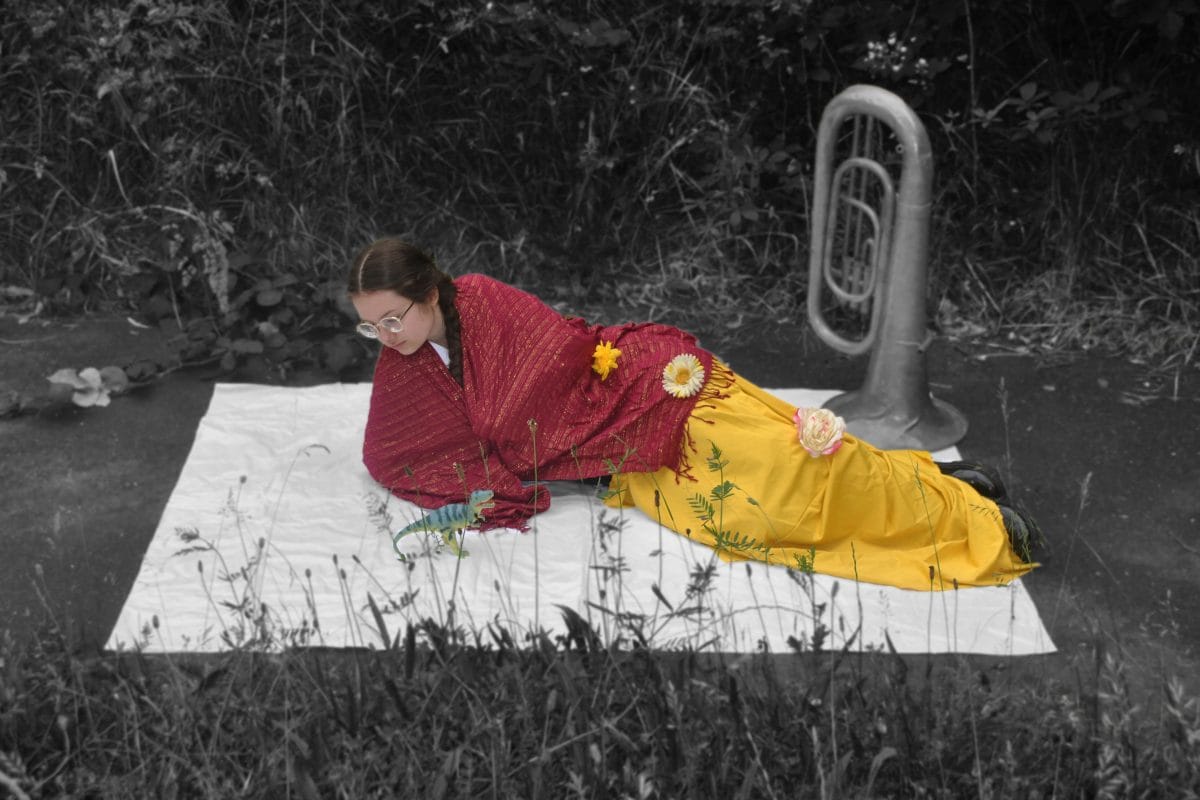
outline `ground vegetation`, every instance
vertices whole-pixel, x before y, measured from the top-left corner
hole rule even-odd
[[[894,91],[918,110],[934,142],[936,178],[928,311],[943,333],[1007,338],[1022,346],[1107,350],[1169,366],[1195,363],[1200,275],[1200,138],[1196,112],[1198,13],[1194,1],[1015,4],[993,0],[935,0],[915,6],[877,0],[679,0],[651,5],[616,0],[543,3],[109,0],[89,4],[12,0],[0,25],[0,77],[4,98],[0,148],[0,282],[10,312],[70,315],[101,308],[132,311],[173,338],[178,363],[210,363],[254,378],[283,380],[299,368],[337,374],[370,356],[348,333],[340,279],[353,249],[381,233],[402,234],[432,249],[451,271],[484,270],[566,303],[617,302],[640,313],[729,326],[802,316],[815,131],[825,104],[850,83],[871,83]],[[120,364],[135,383],[174,365]]]

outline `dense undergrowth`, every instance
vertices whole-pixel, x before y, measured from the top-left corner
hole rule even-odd
[[[506,637],[465,634],[430,621],[385,651],[288,651],[276,655],[242,652],[203,658],[128,654],[84,659],[69,653],[51,631],[34,650],[4,647],[0,677],[0,792],[16,798],[247,797],[743,798],[924,797],[1195,797],[1200,789],[1200,702],[1173,679],[1147,693],[1131,688],[1126,658],[1098,646],[1053,677],[1031,668],[1011,672],[961,658],[952,660],[850,652],[729,657],[607,650],[584,625],[561,637],[534,636],[519,648]]]
[[[1192,0],[1042,4],[940,0],[916,8],[877,0],[675,0],[658,4],[580,0],[569,4],[275,0],[269,2],[116,0],[87,4],[13,0],[0,23],[0,83],[5,97],[0,142],[0,281],[6,305],[16,312],[73,314],[100,307],[135,310],[174,339],[175,362],[124,365],[135,382],[181,363],[211,362],[252,377],[283,379],[299,368],[339,373],[368,355],[348,334],[340,278],[353,250],[380,233],[399,233],[427,245],[453,271],[484,270],[557,300],[617,302],[719,322],[801,317],[815,128],[826,102],[849,83],[873,83],[897,92],[922,114],[937,156],[929,310],[947,332],[1008,336],[1058,349],[1103,348],[1177,367],[1195,361],[1200,295],[1200,143],[1195,106],[1197,11]]]

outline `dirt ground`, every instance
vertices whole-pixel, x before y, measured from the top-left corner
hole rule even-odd
[[[1200,371],[1193,365],[1174,373],[1093,355],[1034,356],[1011,347],[937,340],[927,356],[932,392],[965,412],[971,427],[959,447],[966,457],[998,465],[1045,531],[1044,565],[1024,579],[1061,653],[1057,660],[1102,641],[1149,674],[1200,675],[1200,442]],[[212,394],[212,375],[181,371],[117,399],[107,408],[64,407],[0,419],[0,626],[22,641],[53,616],[82,652],[102,647],[124,601]],[[131,353],[154,354],[164,347],[158,336],[117,317],[19,321],[0,316],[0,398],[10,391],[43,394],[47,376],[60,367],[103,366]],[[860,384],[866,360],[836,356],[796,325],[768,325],[701,339],[703,343],[759,385],[854,389]]]

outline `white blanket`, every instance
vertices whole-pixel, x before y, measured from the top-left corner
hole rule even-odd
[[[241,646],[271,649],[300,645],[380,647],[422,620],[450,621],[491,641],[506,636],[520,646],[531,631],[544,629],[552,636],[567,632],[562,606],[575,611],[608,642],[644,639],[660,650],[688,646],[720,652],[788,651],[793,647],[884,649],[890,643],[899,652],[954,652],[1011,655],[1054,652],[1054,646],[1020,580],[1005,587],[922,593],[801,573],[755,563],[728,563],[634,510],[605,509],[593,489],[574,483],[552,484],[552,508],[534,518],[532,531],[469,532],[462,538],[467,555],[459,558],[433,534],[419,533],[400,539],[408,560],[397,560],[390,535],[424,513],[384,492],[367,474],[359,458],[370,388],[368,384],[334,384],[304,388],[219,384],[108,644],[109,649],[142,647],[149,651],[219,651]],[[833,392],[789,389],[773,391],[795,405],[818,405]],[[958,456],[950,449],[936,455],[944,459]]]

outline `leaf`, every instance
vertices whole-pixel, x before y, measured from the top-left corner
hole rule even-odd
[[[1037,84],[1034,82],[1028,82],[1020,87],[1019,92],[1020,97],[1026,102],[1032,101],[1037,92]]]
[[[1067,108],[1077,104],[1080,98],[1066,91],[1059,90],[1051,95],[1050,100],[1054,105],[1060,108]]]
[[[101,100],[112,91],[119,88],[122,82],[119,75],[114,74],[104,81],[97,87],[96,94],[97,100]]]
[[[251,354],[244,361],[242,367],[243,372],[246,376],[254,380],[265,380],[268,376],[270,372],[270,365],[263,356],[255,354]]]
[[[63,383],[50,383],[46,395],[48,400],[53,403],[66,403],[70,400],[75,388],[69,384]]]
[[[386,622],[375,601],[372,595],[368,591],[367,598],[369,607],[376,624],[378,632],[383,642],[383,649],[389,649],[391,642]]]
[[[711,455],[706,459],[707,467],[710,472],[718,472],[728,466],[729,462],[723,458],[723,452],[713,443]]]
[[[623,28],[617,28],[606,31],[603,35],[603,42],[609,46],[615,47],[624,43],[632,38],[631,32]]]
[[[737,486],[728,480],[712,488],[710,496],[714,502],[720,502],[729,498],[733,493]]]
[[[100,369],[99,373],[101,382],[103,386],[107,391],[118,394],[126,390],[129,384],[129,378],[125,371],[119,367],[113,366],[107,366]]]
[[[675,610],[673,606],[662,593],[660,588],[657,583],[652,583],[650,588],[653,594],[671,611]]]
[[[277,305],[283,298],[283,294],[278,288],[268,288],[257,293],[255,298],[258,305],[266,307]]]
[[[194,691],[195,694],[201,694],[212,688],[229,672],[229,668],[225,666],[218,666],[204,676],[198,684]]]
[[[870,765],[866,787],[863,796],[872,796],[872,788],[880,769],[886,761],[898,755],[897,750],[891,747],[884,746],[874,757]]]
[[[708,499],[701,494],[695,493],[688,501],[689,505],[692,509],[694,514],[702,521],[712,521],[715,511]]]
[[[1159,20],[1158,29],[1161,36],[1170,41],[1174,41],[1179,35],[1184,23],[1184,18],[1173,10],[1168,9]]]
[[[230,268],[235,270],[243,268],[260,260],[251,253],[241,250],[237,250],[229,254],[228,261]]]
[[[289,308],[284,306],[278,308],[271,312],[269,319],[277,328],[281,329],[294,321],[295,317],[295,312]]]
[[[89,407],[96,406],[105,407],[110,404],[110,399],[106,392],[95,391],[77,391],[72,396],[72,402],[81,407]]]
[[[236,339],[229,345],[229,349],[235,353],[252,354],[259,354],[263,352],[264,346],[261,341],[246,339]]]
[[[324,355],[325,366],[334,372],[339,372],[353,362],[354,354],[352,347],[345,337],[328,340],[322,344]]]
[[[725,531],[716,531],[714,535],[716,549],[744,553],[765,552],[769,549],[764,543],[748,535]]]
[[[61,368],[46,379],[52,383],[68,385],[77,389],[83,389],[88,385],[80,379],[75,370],[68,368]]]

